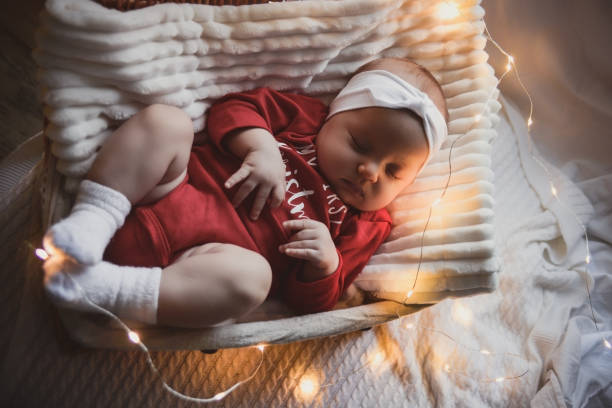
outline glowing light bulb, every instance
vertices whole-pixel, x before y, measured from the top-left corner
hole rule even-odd
[[[610,343],[607,339],[603,339],[605,340],[603,341],[606,348],[607,347],[608,349],[612,349],[612,345]]]
[[[264,351],[265,347],[265,345],[261,344],[259,345],[257,345],[256,348],[260,350],[262,352]]]
[[[319,382],[317,377],[313,374],[306,374],[300,381],[297,390],[299,393],[299,397],[304,400],[310,400],[317,392],[319,388]]]
[[[43,260],[47,260],[49,258],[49,254],[43,249],[41,248],[37,248],[35,251],[35,255],[39,258]]]
[[[474,116],[474,118],[475,122],[479,122],[481,120],[482,116],[481,114],[478,114]]]
[[[380,365],[385,359],[385,357],[382,351],[377,351],[372,357],[370,363],[375,367]]]
[[[140,343],[140,339],[139,335],[135,332],[133,331],[129,331],[128,334],[129,340],[136,344]]]
[[[489,351],[484,349],[483,348],[480,352],[485,355],[489,355],[492,353]]]
[[[413,329],[414,328],[414,324],[412,323],[407,323],[405,327],[409,329]]]
[[[591,260],[591,258],[590,254],[587,254],[586,259],[585,257],[585,262],[588,264],[590,264]]]
[[[457,3],[452,2],[443,2],[438,5],[436,15],[441,20],[449,20],[455,18],[460,15],[459,10]]]
[[[308,378],[304,379],[300,382],[300,388],[302,392],[306,394],[310,394],[313,393],[316,387],[315,383],[312,379]]]
[[[227,392],[223,392],[216,394],[212,399],[216,401],[218,401],[224,398],[227,394]]]
[[[461,302],[455,299],[451,308],[451,314],[454,319],[465,326],[470,326],[473,320],[473,314],[470,308],[466,306]]]
[[[413,290],[409,290],[406,294],[406,296],[405,294],[406,298],[408,298],[412,296],[413,292]]]
[[[551,192],[553,195],[553,196],[557,197],[557,190],[555,186],[551,184]]]
[[[450,372],[450,368],[449,364],[445,364],[444,367],[444,369],[447,373]]]
[[[509,55],[508,56],[508,62],[509,64],[513,64],[514,62],[515,61],[513,56]]]
[[[512,69],[512,65],[509,63],[507,63],[506,66],[506,72],[508,72]]]
[[[527,126],[530,127],[533,123],[533,121],[531,117],[529,117],[527,121]]]
[[[496,382],[500,382],[504,381],[505,378],[503,377],[499,377],[495,379]]]

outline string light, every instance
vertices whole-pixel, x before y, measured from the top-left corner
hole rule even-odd
[[[35,255],[39,258],[44,261],[48,259],[49,258],[49,254],[43,249],[41,248],[37,248],[35,251]]]
[[[527,132],[530,152],[531,156],[542,168],[550,179],[553,178],[548,168],[537,156],[533,154],[533,147],[530,129],[534,122],[533,117],[534,105],[532,97],[522,80],[517,67],[516,66],[514,57],[505,51],[492,37],[486,25],[483,21],[486,34],[489,41],[503,54],[508,58],[508,62],[506,66],[506,71],[502,76],[498,82],[514,67],[515,76],[520,86],[529,100],[529,114],[526,122],[527,126]],[[559,199],[557,190],[551,180],[551,192],[558,202],[566,207],[572,214],[575,219],[582,229],[585,241],[586,251],[585,262],[586,270],[588,273],[588,266],[591,262],[591,257],[589,247],[589,239],[586,227],[574,211]],[[593,322],[597,331],[600,332],[594,313],[588,282],[585,276],[586,286],[589,304]],[[604,338],[603,343],[607,348],[612,349],[609,341]]]
[[[495,90],[507,74],[514,69],[515,74],[519,83],[529,100],[529,114],[526,122],[528,132],[533,123],[533,112],[534,108],[533,99],[521,79],[515,64],[515,58],[504,50],[492,37],[485,23],[485,31],[488,38],[507,58],[506,70],[499,78],[496,85],[491,92],[484,105],[485,109]],[[422,260],[424,237],[426,231],[431,217],[433,207],[437,205],[446,192],[448,188],[452,174],[452,161],[451,159],[454,145],[464,134],[455,139],[449,150],[449,173],[446,185],[443,190],[441,197],[435,200],[430,207],[426,224],[421,235],[421,245],[419,261],[412,288],[406,293],[406,297],[402,303],[406,304],[408,299],[412,294],[416,284]],[[458,15],[458,8],[455,4],[453,8],[449,2],[444,2],[439,5],[438,10],[438,17],[443,20],[456,17]],[[587,253],[585,260],[587,266],[592,261],[588,247],[588,237],[585,226],[581,222],[575,214],[574,215],[584,230]],[[499,383],[506,380],[522,378],[528,371],[528,370],[517,376],[507,377],[498,377],[492,380]],[[587,291],[595,325],[598,330],[597,323],[594,315],[587,281]],[[554,197],[558,199],[558,191],[551,181],[551,192]],[[477,113],[474,117],[474,123],[479,123],[482,118],[482,113]],[[481,349],[480,353],[487,356],[494,355],[489,350]],[[608,340],[604,338],[603,343],[606,348],[612,349],[612,346]],[[446,363],[443,368],[447,372],[451,371],[450,365]],[[452,13],[446,11],[452,9],[456,10],[457,14],[451,16]],[[414,328],[414,324],[410,323],[404,327],[411,329]],[[532,150],[531,139],[529,133],[530,151],[535,159]],[[550,174],[542,163],[540,163],[547,173],[550,178]],[[440,332],[445,336],[458,343],[445,333]],[[522,358],[521,356],[514,355],[517,357]]]
[[[410,321],[404,327],[412,329],[417,327],[421,330],[425,330],[433,332],[446,338],[461,348],[469,352],[478,352],[488,358],[500,357],[510,357],[522,360],[527,366],[528,364],[527,360],[519,354],[506,352],[495,352],[485,349],[476,349],[466,346],[445,332],[434,328],[422,325],[416,325]],[[530,371],[527,367],[521,374],[510,376],[500,376],[493,378],[483,378],[477,381],[485,383],[498,382],[506,380],[513,380],[518,379],[524,376]],[[470,378],[474,378],[470,374],[459,370],[453,369],[449,363],[445,362],[442,366],[444,372],[462,375]],[[408,318],[405,316],[401,316],[395,311],[400,321]]]
[[[496,85],[484,104],[485,109],[495,90],[507,74],[513,70],[516,78],[520,86],[529,100],[529,113],[526,122],[530,153],[535,160],[544,170],[550,179],[552,179],[552,175],[544,163],[533,154],[533,148],[531,136],[529,132],[530,128],[534,123],[533,119],[534,105],[532,97],[522,80],[515,62],[515,58],[501,47],[493,38],[485,22],[483,21],[485,31],[487,38],[507,59],[506,70],[499,78]],[[585,240],[586,250],[585,263],[587,267],[591,262],[591,257],[589,249],[589,240],[586,227],[571,208],[567,207],[583,230]],[[457,5],[453,3],[445,2],[439,5],[438,12],[438,17],[442,20],[448,19],[448,15],[443,11],[453,9],[457,11],[457,15],[453,15],[452,18],[457,17],[459,13],[459,9]],[[442,193],[442,197],[446,193],[452,174],[451,158],[453,150],[454,143],[466,134],[464,133],[455,140],[449,151],[449,173],[446,185]],[[430,208],[428,220],[422,234],[420,257],[416,275],[412,288],[415,288],[423,252],[423,238],[431,216],[432,205]],[[589,304],[594,324],[597,331],[600,331],[595,317],[587,278],[585,278]],[[557,189],[551,180],[550,185],[552,194],[561,204],[566,205],[559,200]],[[474,123],[479,123],[483,114],[479,113],[474,116]],[[612,346],[608,340],[604,338],[603,343],[606,348],[612,349]]]
[[[300,380],[299,387],[300,394],[303,399],[309,400],[315,395],[319,388],[319,384],[317,379],[315,375],[310,374]]]
[[[553,196],[557,197],[557,190],[555,186],[551,183],[551,192]]]
[[[473,320],[473,314],[471,310],[458,300],[454,301],[451,309],[451,313],[454,319],[458,322],[465,326],[470,326]]]
[[[370,364],[374,365],[375,367],[379,366],[384,362],[385,358],[384,354],[383,352],[379,350],[370,356],[369,360]]]
[[[140,343],[140,338],[138,334],[134,331],[131,331],[131,329],[128,333],[128,337],[132,342],[137,344]]]

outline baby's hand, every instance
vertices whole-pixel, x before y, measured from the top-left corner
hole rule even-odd
[[[229,189],[241,182],[242,183],[232,200],[233,207],[238,207],[247,196],[257,188],[257,191],[250,214],[250,216],[254,221],[258,218],[266,202],[269,201],[272,208],[278,208],[283,201],[285,194],[285,170],[281,155],[276,145],[273,145],[269,148],[263,148],[251,150],[244,158],[243,162],[239,170],[227,179],[224,186]]]
[[[339,259],[337,251],[328,229],[324,224],[318,221],[307,219],[301,219],[299,220],[291,220],[283,222],[283,227],[288,231],[297,231],[289,239],[288,243],[279,246],[279,250],[288,256],[301,259],[308,261],[307,268],[305,268],[306,275],[306,280],[310,281],[322,278],[335,272],[339,263]]]

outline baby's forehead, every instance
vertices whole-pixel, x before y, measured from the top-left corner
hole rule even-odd
[[[358,120],[362,121],[366,125],[364,130],[368,133],[368,138],[374,144],[387,146],[391,149],[399,149],[398,152],[407,153],[403,148],[408,148],[408,152],[413,152],[415,148],[419,150],[424,145],[428,148],[423,122],[420,116],[410,109],[401,109],[385,108],[375,107],[380,112],[375,117],[378,123],[370,123],[366,124],[366,121],[372,120],[372,115],[358,115]]]

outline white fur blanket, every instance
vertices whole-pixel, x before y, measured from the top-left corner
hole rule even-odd
[[[35,54],[40,70],[45,114],[49,122],[44,134],[52,141],[52,152],[57,158],[57,170],[68,177],[67,188],[73,188],[90,166],[101,143],[124,120],[150,103],[162,103],[180,106],[192,117],[196,131],[202,129],[207,106],[224,94],[265,85],[279,89],[306,92],[328,101],[345,83],[349,75],[365,62],[380,56],[409,57],[432,71],[443,87],[450,113],[449,139],[416,180],[389,208],[395,223],[391,235],[356,281],[357,286],[382,298],[401,300],[413,283],[420,263],[419,277],[411,303],[432,303],[449,296],[461,296],[495,289],[499,267],[494,238],[494,202],[490,152],[498,110],[496,80],[484,50],[483,11],[476,0],[459,1],[459,16],[448,20],[440,19],[437,1],[399,0],[357,0],[309,1],[230,7],[167,4],[124,13],[107,9],[90,0],[48,0]],[[458,138],[451,158],[453,173],[446,196],[433,212],[427,231],[422,237],[430,204],[440,196],[449,174],[449,145]]]

